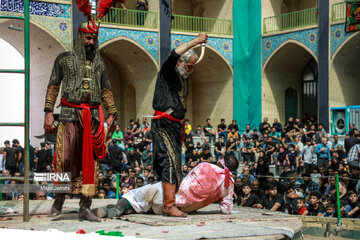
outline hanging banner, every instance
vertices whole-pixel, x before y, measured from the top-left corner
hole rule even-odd
[[[360,28],[360,2],[347,2],[346,15],[345,31],[348,33],[351,32],[358,31]]]

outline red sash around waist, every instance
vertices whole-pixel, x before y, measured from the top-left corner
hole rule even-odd
[[[82,109],[83,133],[82,156],[82,174],[83,184],[95,184],[94,171],[94,165],[93,152],[100,159],[104,159],[106,155],[104,127],[103,113],[101,105],[102,104],[92,105],[84,103],[77,104],[68,102],[65,98],[61,98],[61,105],[74,108]],[[90,109],[97,108],[99,109],[99,115],[100,123],[97,132],[92,136],[91,129],[91,114]]]
[[[173,121],[178,122],[180,123],[181,121],[181,119],[176,118],[171,115],[170,115],[165,112],[163,112],[155,110],[154,116],[153,119],[157,119],[166,118]]]

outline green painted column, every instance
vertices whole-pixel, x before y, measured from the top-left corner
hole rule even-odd
[[[233,104],[234,118],[238,122],[240,131],[244,130],[247,124],[250,124],[252,128],[257,128],[261,122],[261,73],[262,69],[261,60],[261,0],[236,0],[233,5],[233,27],[234,45],[233,49],[234,63]]]

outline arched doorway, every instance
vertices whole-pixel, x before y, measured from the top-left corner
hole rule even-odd
[[[286,120],[290,118],[291,117],[296,117],[298,114],[298,96],[297,91],[293,88],[289,87],[291,88],[286,89],[285,94],[285,118]]]
[[[349,37],[348,41],[345,42],[334,55],[330,70],[329,97],[329,107],[339,107],[355,105],[360,105],[360,93],[359,95],[360,83],[359,78],[358,69],[360,69],[360,63],[358,59],[360,52],[360,34],[356,32],[353,36]]]
[[[302,86],[302,114],[306,113],[310,116],[317,116],[318,112],[318,68],[317,63],[315,59],[311,59],[304,69],[303,73]]]
[[[221,118],[225,118],[228,125],[230,123],[233,117],[233,74],[231,66],[228,63],[216,50],[208,46],[203,60],[199,64],[195,66],[193,74],[189,77],[189,88],[188,111],[186,115],[195,129],[197,125],[204,125],[206,118],[210,117],[212,120],[212,125],[214,126],[218,124]],[[200,46],[194,49],[200,55]]]
[[[115,103],[120,114],[118,120],[123,131],[128,126],[129,120],[137,117],[141,118],[144,116],[153,114],[152,101],[158,68],[157,62],[153,58],[143,47],[136,42],[126,37],[122,37],[108,41],[100,46],[101,54],[104,59],[109,75],[110,80],[112,87]]]
[[[303,90],[304,81],[304,77],[308,77],[307,70],[310,62],[310,66],[317,65],[315,57],[307,48],[300,43],[291,40],[283,44],[269,59],[265,64],[263,72],[262,83],[262,116],[267,117],[272,121],[273,118],[277,118],[284,124],[288,118],[288,114],[294,114],[293,117],[300,116],[308,108],[304,108],[303,100],[305,100],[317,109],[317,98],[307,98],[307,89]],[[294,104],[295,100],[290,104],[291,108],[286,106],[286,101],[294,98],[295,92],[297,93],[297,106],[295,109]],[[293,89],[291,93],[289,89]],[[315,117],[318,114],[314,113]]]
[[[49,32],[35,22],[31,22],[30,27],[30,40],[31,44],[30,49],[30,141],[33,146],[39,146],[42,139],[35,138],[34,136],[40,135],[44,133],[43,125],[44,117],[44,109],[46,89],[55,59],[60,53],[66,50],[63,44]],[[22,55],[24,50],[23,39],[23,31],[14,30],[8,27],[11,25],[18,27],[19,29],[23,29],[23,21],[15,20],[7,20],[0,23],[0,37],[10,44]]]

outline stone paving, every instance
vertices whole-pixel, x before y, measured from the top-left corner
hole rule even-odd
[[[232,215],[225,215],[221,214],[218,204],[213,204],[190,215],[186,218],[173,218],[150,214],[135,214],[122,217],[118,219],[104,219],[99,223],[94,223],[85,221],[79,222],[77,217],[78,201],[73,199],[65,202],[63,214],[58,217],[53,217],[48,215],[52,201],[48,200],[30,201],[30,209],[31,217],[29,222],[22,222],[22,206],[21,202],[0,202],[0,228],[36,230],[45,231],[49,229],[56,229],[65,232],[75,232],[82,229],[89,233],[100,230],[111,231],[120,231],[126,236],[134,236],[140,238],[163,239],[191,239],[214,238],[220,239],[224,238],[243,239],[280,239],[284,238],[284,235],[291,236],[301,231],[302,223],[298,218],[283,213],[242,207],[234,207]],[[95,199],[93,202],[93,207],[105,206],[108,204],[115,204],[117,200],[103,200]],[[1,214],[5,211],[14,211],[10,214]]]

